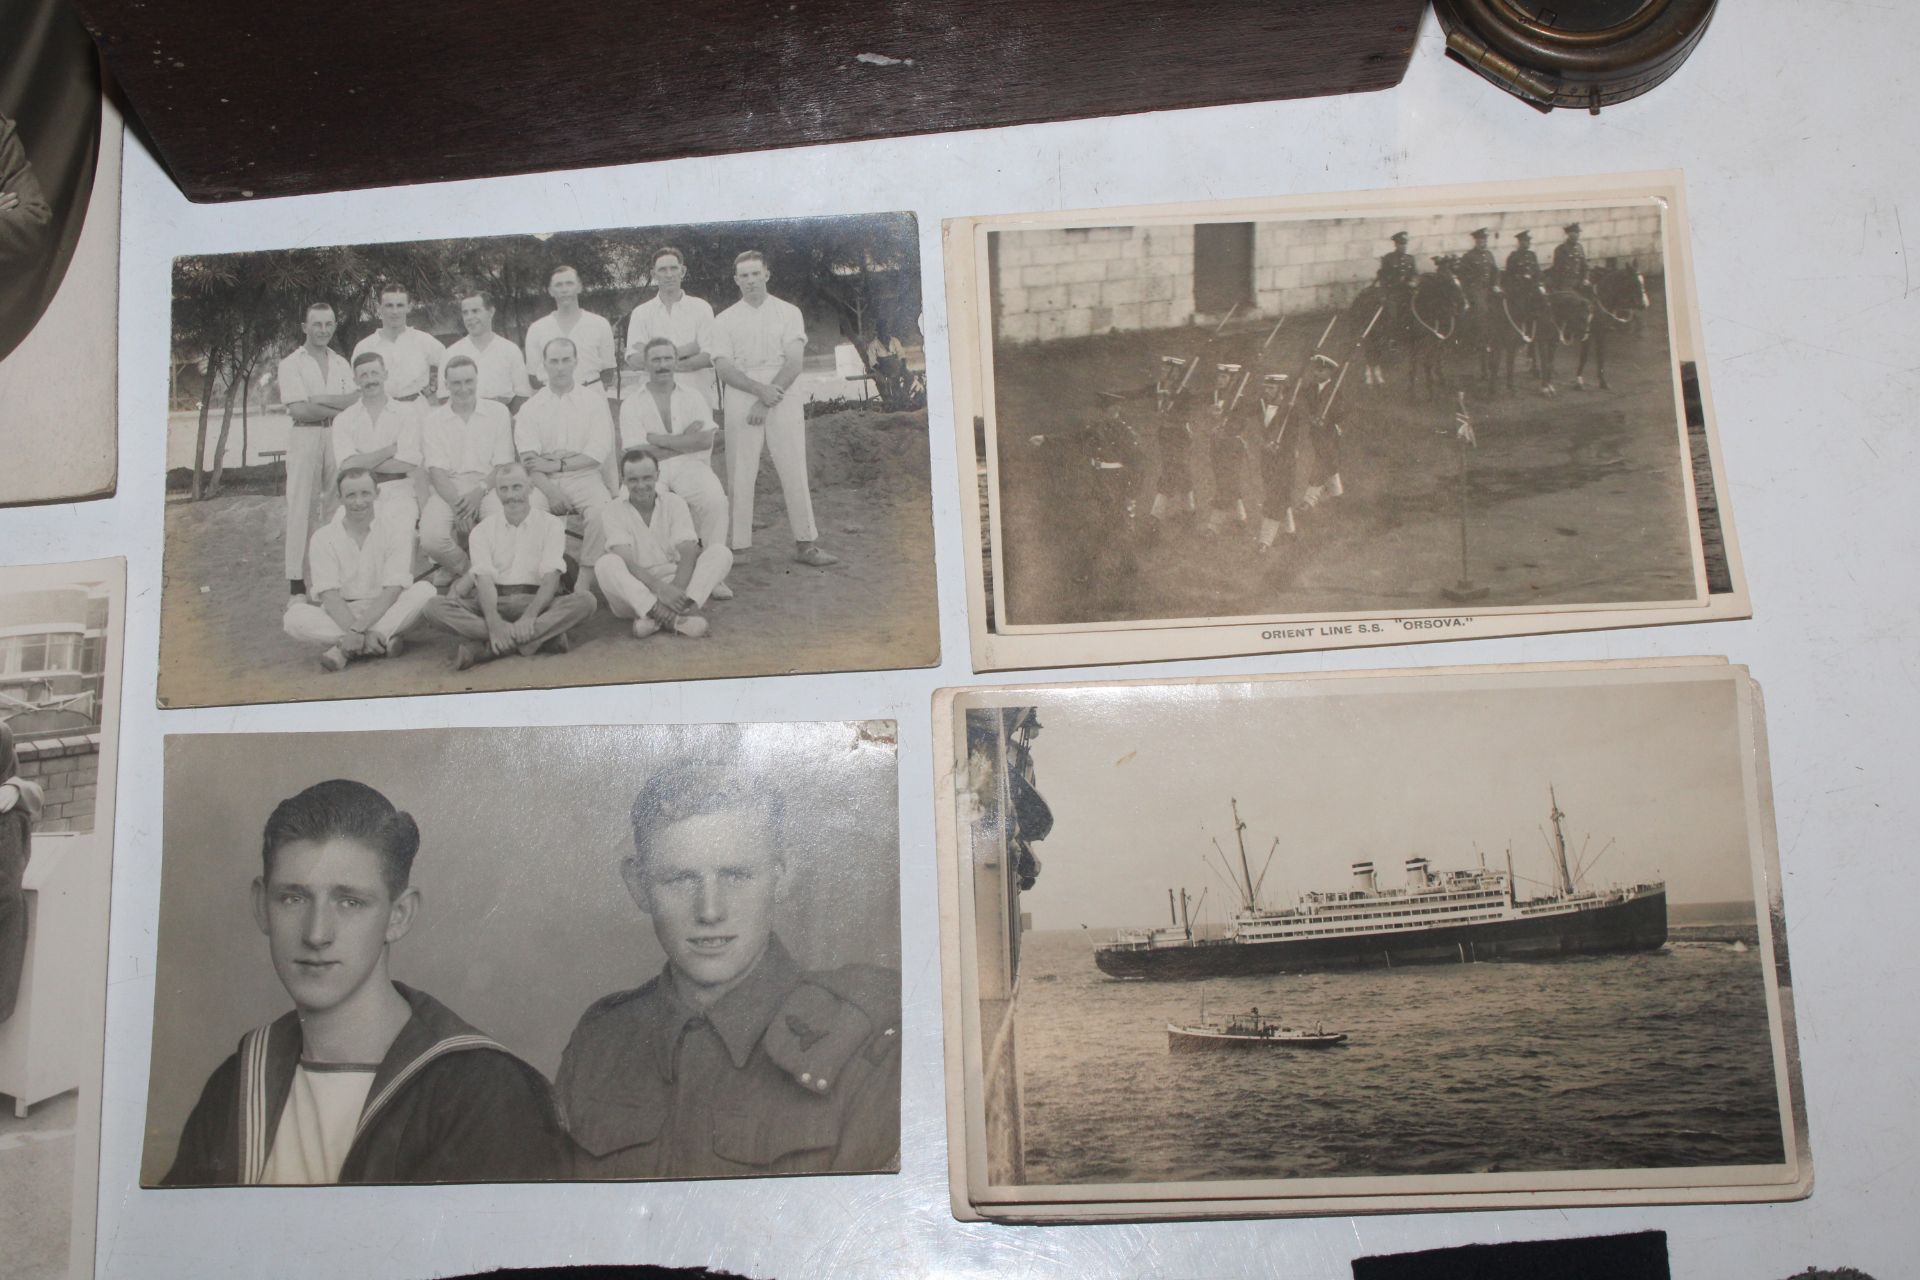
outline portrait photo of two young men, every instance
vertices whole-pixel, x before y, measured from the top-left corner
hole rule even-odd
[[[156,1006],[142,1183],[151,1187],[697,1178],[897,1170],[900,1126],[900,928],[895,734],[892,722],[822,724],[480,728],[297,735],[217,734],[169,736]]]

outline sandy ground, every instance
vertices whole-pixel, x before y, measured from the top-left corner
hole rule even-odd
[[[574,652],[505,659],[458,673],[450,668],[454,638],[423,621],[408,633],[409,650],[396,659],[356,663],[342,674],[325,673],[279,626],[287,589],[283,573],[284,499],[250,495],[167,504],[160,705],[189,706],[930,666],[939,660],[926,415],[850,411],[813,418],[809,426],[810,472],[822,546],[843,558],[842,565],[823,570],[797,565],[778,483],[766,460],[756,491],[755,546],[729,576],[735,600],[710,603],[704,612],[713,629],[699,641],[660,634],[640,642],[604,607],[572,633]],[[716,450],[715,467],[724,474],[724,454]]]
[[[68,1093],[36,1105],[26,1119],[15,1119],[13,1099],[0,1093],[0,1275],[10,1280],[58,1280],[67,1276],[73,1190],[77,1094]]]
[[[1354,367],[1339,395],[1345,495],[1298,514],[1299,533],[1270,555],[1255,552],[1260,486],[1257,463],[1246,466],[1250,522],[1211,538],[1200,529],[1215,486],[1208,447],[1199,441],[1191,454],[1198,517],[1173,521],[1151,539],[1141,518],[1133,530],[1089,494],[1083,449],[1025,443],[1088,416],[1096,390],[1143,387],[1157,353],[1190,354],[1202,341],[1195,332],[1116,336],[1001,352],[998,408],[1008,622],[1029,624],[1454,609],[1442,591],[1466,579],[1490,593],[1473,608],[1525,606],[1585,607],[1696,598],[1680,416],[1675,403],[1671,357],[1657,296],[1645,323],[1610,346],[1608,391],[1574,390],[1564,351],[1560,395],[1548,399],[1522,373],[1518,392],[1490,396],[1468,378],[1467,358],[1457,357],[1453,373],[1467,388],[1478,444],[1465,451],[1468,555],[1462,570],[1460,447],[1452,432],[1452,395],[1408,394],[1404,356],[1389,361],[1390,386],[1367,389]],[[1160,464],[1150,400],[1130,405],[1143,450],[1134,478],[1136,510],[1144,518]],[[1325,316],[1288,323],[1264,368],[1295,373],[1325,324]],[[1265,330],[1220,344],[1207,358],[1248,362]]]

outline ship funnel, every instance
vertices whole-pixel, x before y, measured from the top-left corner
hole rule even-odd
[[[1423,889],[1429,886],[1429,860],[1423,857],[1408,858],[1405,863],[1407,888],[1411,890]]]
[[[1355,891],[1370,893],[1375,891],[1377,886],[1374,866],[1371,861],[1357,861],[1351,864],[1353,879],[1353,887]]]

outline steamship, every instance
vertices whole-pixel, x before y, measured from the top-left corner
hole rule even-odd
[[[1183,890],[1176,910],[1169,890],[1170,926],[1121,932],[1094,950],[1097,967],[1115,978],[1168,980],[1437,963],[1655,951],[1668,940],[1665,882],[1583,888],[1570,862],[1557,798],[1550,789],[1554,883],[1551,893],[1520,898],[1509,852],[1505,869],[1435,870],[1425,856],[1405,860],[1403,886],[1383,885],[1371,861],[1354,861],[1349,889],[1305,893],[1289,908],[1264,907],[1245,852],[1245,827],[1232,801],[1241,877],[1233,886],[1242,899],[1225,937],[1196,937]]]

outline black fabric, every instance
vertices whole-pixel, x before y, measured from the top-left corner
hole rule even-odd
[[[1469,1246],[1357,1259],[1352,1263],[1353,1280],[1537,1280],[1547,1276],[1559,1280],[1670,1280],[1665,1232],[1651,1231],[1624,1235]]]
[[[92,42],[65,0],[0,0],[0,189],[23,197],[15,209],[0,213],[0,359],[12,351],[31,329],[63,277],[80,234],[97,162],[101,126],[98,60]],[[30,213],[29,189],[44,203],[38,213]]]
[[[25,803],[21,803],[0,816],[0,1023],[11,1017],[16,1004],[26,953],[28,918],[23,886],[24,873],[31,854],[31,821]],[[0,785],[15,778],[16,762],[12,732],[0,721]]]

